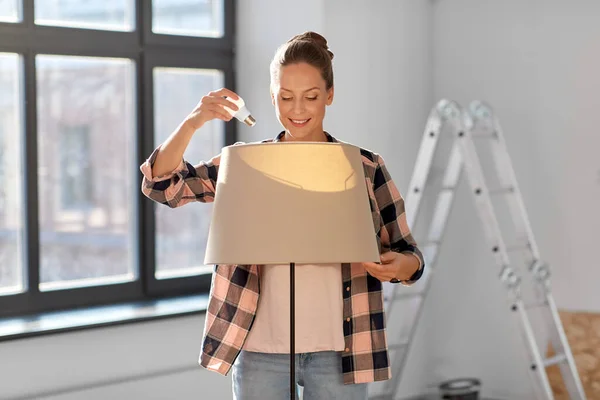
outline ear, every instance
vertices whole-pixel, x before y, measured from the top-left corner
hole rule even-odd
[[[332,104],[334,96],[334,86],[327,91],[327,101],[326,103],[328,106]]]
[[[272,87],[270,87],[270,93],[273,107],[274,105],[275,107],[275,96],[273,92]]]

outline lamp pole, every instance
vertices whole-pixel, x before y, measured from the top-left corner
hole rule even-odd
[[[296,386],[295,377],[295,263],[291,262],[290,265],[290,390],[291,400],[295,399]]]

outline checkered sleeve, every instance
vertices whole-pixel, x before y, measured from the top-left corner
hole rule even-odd
[[[161,146],[158,146],[144,163],[140,167],[143,177],[141,187],[143,194],[150,199],[173,208],[179,207],[191,202],[195,201],[208,203],[214,201],[215,191],[219,165],[220,161],[220,154],[207,161],[203,161],[195,166],[182,159],[176,169],[169,173],[162,176],[156,177],[152,175],[152,166],[153,166]]]
[[[422,276],[425,264],[423,256],[414,239],[407,223],[404,201],[389,173],[383,159],[380,155],[376,155],[376,167],[373,180],[375,199],[381,215],[381,224],[380,237],[383,251],[389,250],[401,253],[410,254],[416,257],[419,262],[419,268],[408,281],[403,281],[403,285],[410,285],[415,282]]]

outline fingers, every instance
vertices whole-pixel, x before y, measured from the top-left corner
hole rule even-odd
[[[238,106],[229,99],[238,100],[240,97],[234,92],[225,88],[223,88],[215,91],[212,91],[202,98],[190,115],[185,119],[196,129],[198,129],[210,120],[217,119],[227,122],[233,118],[232,114],[239,110]]]
[[[210,112],[214,117],[225,121],[229,121],[232,119],[232,115],[228,112],[221,106],[219,104],[211,103],[205,103],[200,106],[199,110],[201,111]]]
[[[388,266],[375,263],[371,262],[363,262],[362,264],[365,268],[369,274],[381,281],[388,281],[395,276],[395,271]]]
[[[234,92],[226,88],[222,88],[218,90],[210,92],[209,95],[216,97],[221,97],[225,96],[233,98],[234,100],[238,100],[239,96]]]
[[[381,254],[380,258],[382,263],[388,263],[394,261],[396,258],[396,253],[389,251],[391,252],[388,252]]]
[[[229,122],[232,118],[232,116],[228,115],[224,115],[220,113],[215,112],[214,115],[214,119],[218,119],[221,120],[225,122]]]
[[[365,268],[375,271],[380,271],[382,270],[382,266],[379,264],[371,262],[364,262],[362,263]]]
[[[385,281],[387,280],[384,275],[378,272],[367,268],[367,273],[377,279],[381,281]]]
[[[362,262],[363,265],[369,274],[380,280],[382,280],[384,271],[382,266],[378,264],[371,262]]]
[[[217,104],[221,106],[225,106],[228,107],[234,111],[240,110],[239,109],[239,107],[234,103],[224,98],[225,97],[204,96],[201,101],[201,104]]]

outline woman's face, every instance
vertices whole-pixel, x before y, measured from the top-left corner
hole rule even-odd
[[[333,88],[326,90],[326,83],[318,69],[306,63],[298,63],[281,67],[276,81],[272,82],[271,89],[272,100],[278,118],[291,140],[318,141],[323,140],[323,122],[326,106],[331,105],[333,98]]]

